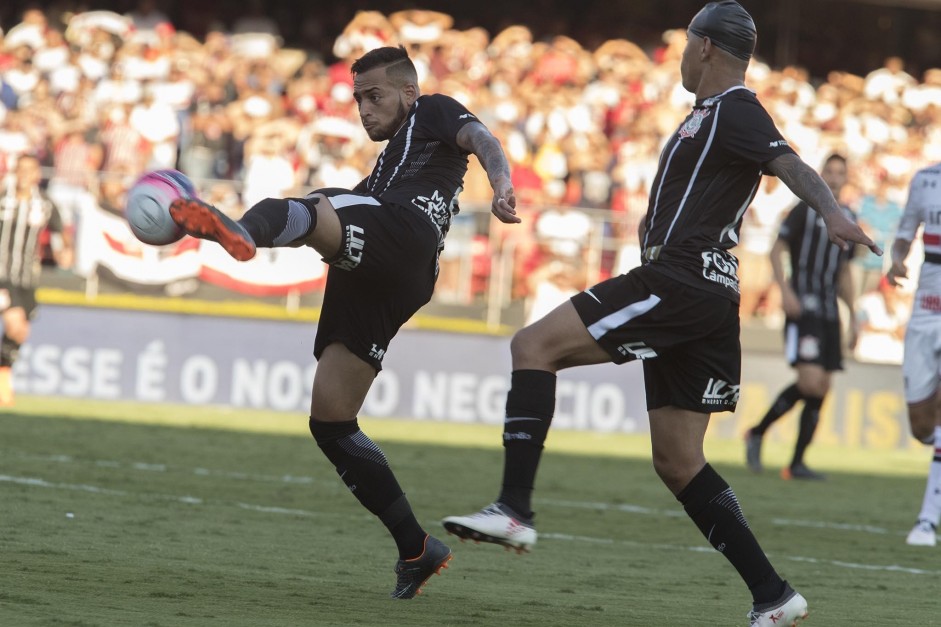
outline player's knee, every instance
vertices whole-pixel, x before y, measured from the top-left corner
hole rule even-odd
[[[8,340],[18,345],[24,344],[28,338],[30,328],[28,322],[20,322],[22,323],[10,324],[4,328],[3,337],[4,341]]]
[[[829,382],[825,380],[815,379],[810,379],[798,382],[798,390],[803,398],[817,398],[822,399],[829,393]]]
[[[935,430],[933,421],[921,420],[915,419],[915,417],[910,417],[910,425],[912,434],[915,439],[925,444],[930,445],[935,443],[935,439],[934,434]]]
[[[537,330],[531,327],[525,327],[516,332],[511,340],[510,347],[512,360],[515,368],[524,367],[532,367],[547,361],[546,348],[545,341]]]

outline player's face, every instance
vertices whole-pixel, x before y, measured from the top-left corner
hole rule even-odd
[[[16,182],[20,190],[28,190],[39,184],[41,180],[41,169],[38,160],[28,157],[23,157],[18,160],[15,168]]]
[[[838,198],[841,191],[847,182],[848,175],[846,164],[839,160],[832,160],[824,165],[821,175],[833,195]]]
[[[387,77],[385,67],[378,67],[371,70],[357,74],[354,79],[353,94],[358,105],[361,121],[369,137],[374,141],[384,141],[392,138],[406,119],[408,112],[416,97],[413,85],[397,86]]]
[[[695,93],[702,77],[702,69],[700,61],[700,54],[704,42],[705,41],[687,30],[687,42],[681,60],[681,74],[682,86],[691,93]]]

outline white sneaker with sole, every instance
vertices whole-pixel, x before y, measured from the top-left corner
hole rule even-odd
[[[747,615],[750,627],[796,627],[797,624],[808,616],[808,605],[806,599],[787,585],[785,593],[780,600],[769,606],[755,607]]]
[[[907,536],[906,543],[913,546],[935,546],[937,542],[935,525],[926,520],[919,520]]]
[[[476,513],[466,516],[451,516],[443,519],[442,524],[448,532],[464,539],[497,544],[523,552],[529,551],[536,542],[537,534],[532,522],[521,518],[510,508],[500,503],[493,503]]]

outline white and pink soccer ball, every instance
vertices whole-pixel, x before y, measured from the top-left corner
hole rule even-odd
[[[128,192],[125,210],[125,215],[132,232],[142,242],[153,245],[167,245],[180,240],[186,234],[172,219],[169,213],[170,204],[176,199],[197,197],[195,187],[188,177],[176,170],[164,169],[146,173],[137,180]]]

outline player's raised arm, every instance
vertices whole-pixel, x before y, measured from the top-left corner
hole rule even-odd
[[[464,125],[458,132],[456,139],[459,146],[475,155],[487,173],[489,180],[494,192],[491,211],[502,223],[518,223],[522,221],[516,214],[516,198],[511,182],[509,165],[499,140],[482,124],[478,122],[473,122]]]
[[[829,188],[818,173],[794,153],[782,155],[767,163],[767,168],[783,182],[799,198],[805,202],[824,219],[830,240],[844,250],[848,250],[850,241],[866,246],[875,254],[882,255],[882,250],[839,206]]]

